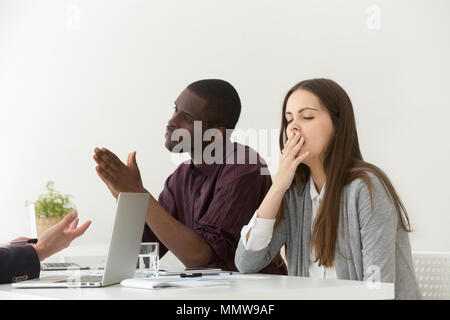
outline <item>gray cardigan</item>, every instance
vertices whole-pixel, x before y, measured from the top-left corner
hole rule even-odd
[[[411,249],[408,234],[401,226],[393,203],[388,196],[380,180],[373,173],[368,173],[373,185],[373,213],[371,209],[371,201],[368,186],[360,179],[356,179],[349,184],[345,186],[341,199],[341,207],[334,263],[337,279],[343,279],[365,281],[376,280],[382,282],[395,283],[395,299],[418,299],[422,298],[413,267]],[[310,188],[309,179],[301,195],[296,191],[294,182],[284,196],[284,217],[274,229],[271,241],[267,248],[257,251],[246,250],[241,237],[235,255],[235,264],[241,273],[255,273],[268,265],[280,250],[283,245],[287,244],[288,275],[308,277],[309,273],[311,222],[312,204],[309,192]]]

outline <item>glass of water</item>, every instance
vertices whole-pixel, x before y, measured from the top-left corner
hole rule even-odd
[[[141,243],[138,260],[137,264],[136,277],[149,277],[158,276],[159,264],[159,242],[146,242],[145,243]]]

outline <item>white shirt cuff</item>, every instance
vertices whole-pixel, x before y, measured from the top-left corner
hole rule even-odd
[[[243,242],[245,249],[251,251],[258,251],[263,249],[267,247],[271,240],[275,222],[276,219],[265,219],[257,217],[257,211],[253,216],[248,225],[244,226],[241,231],[241,238]],[[251,232],[247,241],[247,235],[251,230]]]

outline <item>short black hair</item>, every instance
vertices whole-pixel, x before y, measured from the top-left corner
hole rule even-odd
[[[217,79],[204,79],[191,83],[187,88],[202,98],[206,99],[208,108],[210,112],[210,123],[213,123],[225,126],[228,129],[234,129],[238,121],[241,110],[241,104],[239,96],[234,87],[229,83],[223,80]]]

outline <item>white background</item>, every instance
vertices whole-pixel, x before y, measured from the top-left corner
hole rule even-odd
[[[75,241],[75,245],[98,245],[107,242],[115,206],[114,200],[94,170],[93,151],[96,146],[109,148],[125,161],[128,153],[135,150],[145,186],[157,198],[166,178],[177,166],[164,146],[164,131],[177,95],[191,82],[205,78],[222,78],[233,84],[240,94],[243,107],[238,127],[244,129],[279,130],[281,106],[286,91],[300,80],[316,77],[332,78],[346,89],[354,105],[361,148],[365,160],[377,165],[387,173],[405,204],[415,231],[410,236],[413,250],[450,251],[449,148],[450,89],[450,40],[449,0],[391,1],[337,0],[305,1],[169,1],[165,0],[89,1],[42,1],[0,0],[0,241],[7,241],[17,236],[30,234],[30,225],[25,200],[34,200],[43,192],[47,181],[54,180],[58,191],[72,195],[82,221],[90,219],[93,223],[85,236]],[[253,145],[269,163],[273,175],[278,165],[278,153],[263,145]],[[277,136],[270,143],[277,149]]]

